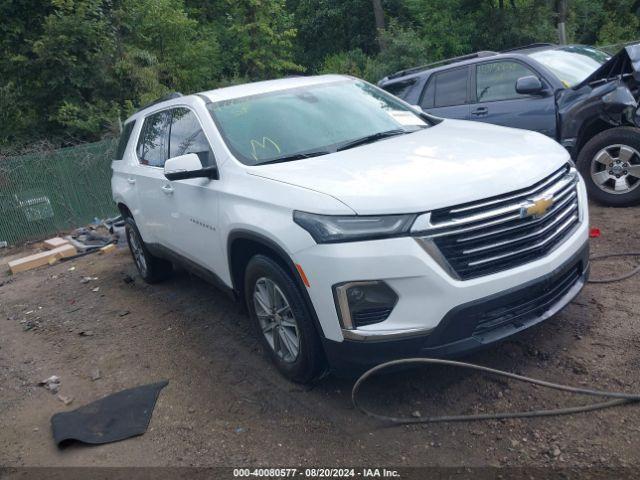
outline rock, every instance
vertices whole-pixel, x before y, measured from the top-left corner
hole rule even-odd
[[[118,313],[119,317],[123,317],[129,314],[131,312],[128,310],[124,310]]]
[[[555,458],[559,457],[561,454],[562,453],[559,447],[558,446],[555,446],[550,450],[550,454]]]
[[[73,401],[73,397],[69,396],[64,396],[59,394],[58,396],[57,394],[57,398],[66,405],[68,405],[72,403]]]
[[[417,418],[421,418],[421,412],[417,410],[416,410],[411,413],[411,415],[412,417]]]
[[[123,277],[123,282],[126,284],[131,284],[135,282],[134,278],[127,274]]]
[[[99,369],[96,369],[92,370],[90,377],[92,381],[96,381],[101,378],[101,374]]]
[[[98,292],[100,289],[100,287],[96,287],[91,290],[94,292]]]
[[[77,334],[80,336],[87,337],[92,336],[95,334],[90,330],[83,331],[85,330],[81,331]]]
[[[520,446],[520,442],[518,440],[512,439],[511,441],[510,439],[511,447],[514,448],[518,448],[516,447]]]
[[[38,383],[39,386],[42,386],[54,394],[57,393],[61,383],[59,377],[52,375],[52,376]]]

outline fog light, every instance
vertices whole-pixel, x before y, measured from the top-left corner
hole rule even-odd
[[[334,296],[339,317],[343,328],[352,329],[381,322],[388,318],[398,300],[397,294],[383,281],[359,281],[341,284],[334,286]]]

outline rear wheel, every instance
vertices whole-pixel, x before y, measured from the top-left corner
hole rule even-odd
[[[133,218],[129,217],[125,219],[125,228],[127,241],[136,267],[141,277],[148,283],[157,283],[167,278],[172,273],[172,264],[168,261],[152,255],[148,250],[138,230]]]
[[[290,380],[301,383],[307,383],[317,378],[324,369],[324,358],[318,335],[313,324],[311,315],[293,278],[275,261],[265,255],[256,255],[249,262],[246,268],[244,289],[246,305],[262,343],[278,370]]]
[[[635,205],[640,203],[640,129],[629,127],[621,127],[604,131],[594,137],[583,147],[578,157],[578,167],[586,182],[590,198],[604,205],[615,207],[623,207]]]

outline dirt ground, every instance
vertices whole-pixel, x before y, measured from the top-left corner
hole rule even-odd
[[[246,317],[232,301],[205,282],[182,271],[164,284],[148,286],[138,278],[128,250],[123,248],[107,256],[94,255],[0,279],[0,466],[281,466],[288,465],[341,466],[355,465],[438,466],[640,467],[640,406],[632,405],[598,412],[563,417],[385,428],[354,410],[350,401],[351,380],[328,377],[309,389],[290,383],[280,377],[263,354]],[[640,278],[611,285],[588,285],[574,302],[554,318],[512,340],[467,359],[472,362],[553,381],[612,390],[637,391],[640,384]],[[591,401],[482,375],[441,368],[423,368],[375,378],[363,391],[368,406],[395,415],[487,412],[573,405]],[[160,395],[148,432],[142,436],[97,447],[77,445],[58,450],[51,437],[50,417],[57,412],[68,411],[118,390],[165,379],[170,382]],[[592,240],[592,254],[640,250],[637,209],[613,209],[591,206],[591,225],[601,228],[602,236]],[[630,269],[634,260],[593,263],[592,278],[601,277]],[[74,397],[69,406],[36,383],[52,375],[61,377],[61,395]],[[97,368],[101,378],[91,380]]]

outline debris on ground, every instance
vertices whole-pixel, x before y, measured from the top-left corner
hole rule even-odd
[[[120,216],[115,218],[99,221],[94,225],[77,229],[70,235],[63,237],[56,236],[48,239],[41,243],[43,251],[18,259],[8,262],[9,270],[14,274],[47,265],[53,265],[62,260],[90,253],[97,252],[103,254],[112,253],[116,249],[118,244],[124,244],[124,222]],[[68,270],[73,271],[74,267]]]
[[[75,399],[71,396],[66,396],[59,394],[58,393],[57,398],[66,405],[70,405],[73,401]]]
[[[32,269],[49,264],[52,259],[58,260],[61,258],[70,257],[77,254],[76,248],[72,245],[67,244],[60,247],[49,250],[17,259],[9,262],[8,265],[12,273],[14,274]]]
[[[169,381],[162,381],[157,383],[131,388],[108,396],[72,411],[54,414],[51,420],[54,439],[59,447],[64,443],[74,440],[89,444],[103,444],[122,440],[145,433],[149,424],[156,402],[161,390],[167,385]]]
[[[101,373],[99,369],[95,369],[91,371],[90,378],[92,381],[96,381],[100,379],[101,377]]]
[[[38,383],[39,386],[43,386],[46,389],[53,393],[57,393],[61,383],[59,377],[55,375],[53,375],[48,378]]]
[[[69,240],[59,237],[56,237],[45,240],[43,243],[43,247],[48,250],[52,250],[69,244]]]
[[[99,253],[101,254],[105,254],[110,253],[116,250],[116,245],[113,243],[111,243],[99,249]]]

